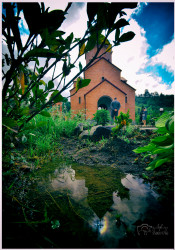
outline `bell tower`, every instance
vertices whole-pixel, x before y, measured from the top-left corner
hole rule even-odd
[[[112,63],[112,49],[109,50],[109,45],[104,45],[100,51],[97,57],[101,56],[100,55],[111,63]],[[86,64],[87,65],[92,58],[93,58],[97,51],[97,47],[96,45],[93,49],[85,54]],[[98,60],[100,58],[97,58],[94,62]]]

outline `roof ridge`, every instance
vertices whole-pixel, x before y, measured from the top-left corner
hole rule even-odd
[[[87,94],[88,94],[97,87],[105,81],[106,81],[110,84],[121,92],[125,95],[128,95],[126,93],[112,83],[108,80],[105,78],[101,81],[101,82],[94,86],[94,87],[84,94],[85,97]]]

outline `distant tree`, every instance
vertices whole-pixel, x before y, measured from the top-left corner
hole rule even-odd
[[[150,97],[151,95],[148,90],[149,89],[145,89],[144,97]]]
[[[158,92],[154,92],[153,95],[154,96],[159,96]]]

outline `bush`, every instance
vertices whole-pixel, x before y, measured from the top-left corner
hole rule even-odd
[[[110,114],[108,110],[102,109],[101,110],[97,110],[97,111],[94,115],[94,119],[97,123],[99,125],[103,125],[103,126],[109,122],[110,120]]]
[[[143,153],[145,154],[144,158],[148,156],[153,159],[149,165],[146,169],[147,170],[153,170],[158,167],[166,163],[171,164],[173,165],[174,159],[174,114],[175,113],[171,112],[170,113],[166,112],[157,120],[155,125],[158,129],[157,130],[158,136],[155,138],[151,140],[149,144],[143,147],[139,147],[134,150],[132,150],[136,153]]]
[[[122,112],[120,112],[120,115],[116,118],[115,123],[116,123],[116,127],[112,128],[112,134],[113,136],[117,136],[118,134],[124,126],[128,126],[132,121],[129,117],[130,117],[129,113],[129,109],[128,112],[126,114]]]

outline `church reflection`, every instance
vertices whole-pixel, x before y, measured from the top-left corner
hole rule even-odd
[[[106,212],[110,210],[114,202],[113,198],[115,193],[116,196],[122,200],[125,199],[130,199],[129,189],[123,185],[121,180],[127,176],[117,169],[109,166],[85,166],[73,164],[65,168],[61,169],[55,169],[54,174],[49,176],[52,188],[56,191],[69,195],[69,199],[74,207],[76,211],[92,225],[101,234],[105,233],[108,227],[108,220],[106,216],[105,217]]]
[[[122,199],[126,198],[129,199],[129,189],[128,189],[121,183],[121,179],[127,176],[115,168],[113,168],[109,166],[84,166],[72,165],[72,167],[75,171],[75,178],[76,180],[80,180],[85,179],[85,185],[87,189],[88,187],[88,194],[87,198],[89,206],[91,207],[100,220],[110,208],[112,206],[113,202],[113,192],[117,192],[117,196],[121,198]]]

